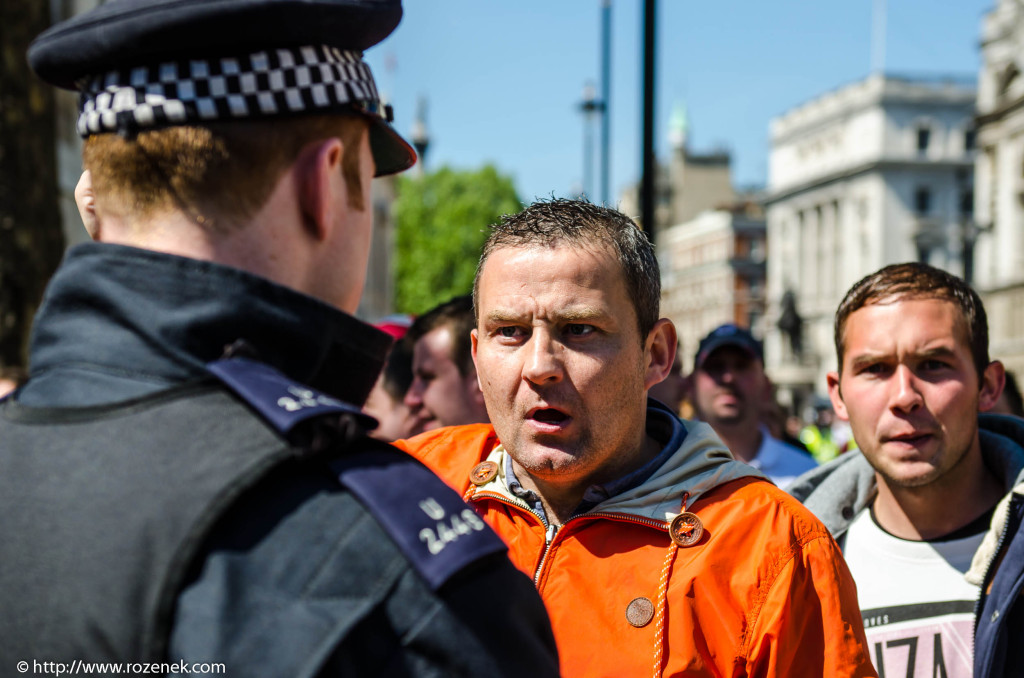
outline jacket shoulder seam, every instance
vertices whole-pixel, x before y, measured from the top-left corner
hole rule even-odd
[[[744,663],[748,660],[750,636],[759,619],[760,615],[768,596],[775,587],[783,570],[809,543],[830,537],[826,531],[814,530],[798,536],[780,553],[774,558],[768,570],[768,576],[760,587],[752,610],[747,616],[747,624],[740,639],[737,661]]]

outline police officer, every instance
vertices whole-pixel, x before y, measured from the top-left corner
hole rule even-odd
[[[0,406],[0,674],[23,662],[163,662],[158,673],[189,673],[194,663],[221,663],[231,675],[556,675],[558,659],[544,610],[528,578],[512,568],[497,537],[449,490],[419,464],[364,435],[373,424],[358,409],[374,382],[390,341],[385,334],[352,318],[363,287],[371,232],[370,179],[412,166],[416,155],[388,124],[362,51],[388,36],[402,16],[399,0],[114,0],[43,33],[30,47],[29,62],[44,81],[81,91],[79,129],[95,191],[94,241],[71,250],[49,286],[34,327],[29,383]]]

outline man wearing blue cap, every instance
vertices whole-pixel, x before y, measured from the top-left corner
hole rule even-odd
[[[701,340],[695,360],[691,383],[694,405],[699,416],[711,426],[737,459],[757,468],[783,489],[798,476],[816,466],[815,462],[809,455],[773,437],[759,421],[764,400],[771,397],[770,388],[764,371],[762,346],[749,331],[734,324],[725,324],[716,328]]]
[[[30,64],[45,81],[81,91],[80,134],[96,197],[93,242],[71,250],[52,281],[34,325],[29,382],[0,405],[0,561],[0,670],[71,672],[75,662],[132,662],[136,672],[189,674],[212,662],[239,676],[404,675],[557,675],[557,659],[549,624],[531,582],[508,564],[504,545],[464,503],[421,465],[364,435],[375,423],[359,411],[390,345],[387,335],[352,318],[362,292],[371,234],[370,179],[412,166],[416,155],[387,123],[361,51],[388,36],[402,16],[398,0],[114,0],[42,34],[29,51]]]

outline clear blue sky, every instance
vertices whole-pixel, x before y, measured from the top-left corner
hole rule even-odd
[[[577,109],[585,82],[600,80],[600,0],[406,0],[404,20],[391,36],[366,54],[380,86],[395,104],[397,129],[408,137],[420,95],[428,98],[427,124],[432,138],[427,167],[475,168],[489,161],[513,176],[521,198],[570,195],[583,181],[583,121]],[[674,104],[684,101],[689,114],[691,147],[699,151],[723,146],[732,151],[734,183],[741,186],[766,183],[770,119],[838,86],[866,77],[871,68],[872,0],[658,0],[657,153],[663,159],[668,149],[667,125]],[[981,20],[995,0],[887,0],[885,66],[889,73],[978,75]],[[612,202],[626,185],[638,180],[640,155],[642,0],[613,0],[611,120]],[[600,191],[595,169],[593,193]]]

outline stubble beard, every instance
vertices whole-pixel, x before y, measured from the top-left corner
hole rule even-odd
[[[569,473],[583,466],[593,442],[589,430],[576,439],[558,445],[555,441],[546,442],[544,436],[527,440],[521,434],[516,436],[504,447],[516,464],[528,473],[544,478],[555,477]]]
[[[886,470],[885,466],[874,469],[890,487],[911,491],[927,487],[939,482],[950,479],[964,462],[971,447],[969,443],[955,454],[947,448],[943,447],[936,451],[928,461],[913,462],[919,464],[928,463],[932,468],[927,472],[910,477],[897,476]],[[946,469],[942,471],[943,462],[952,455],[956,460]],[[908,462],[897,462],[897,468]]]

